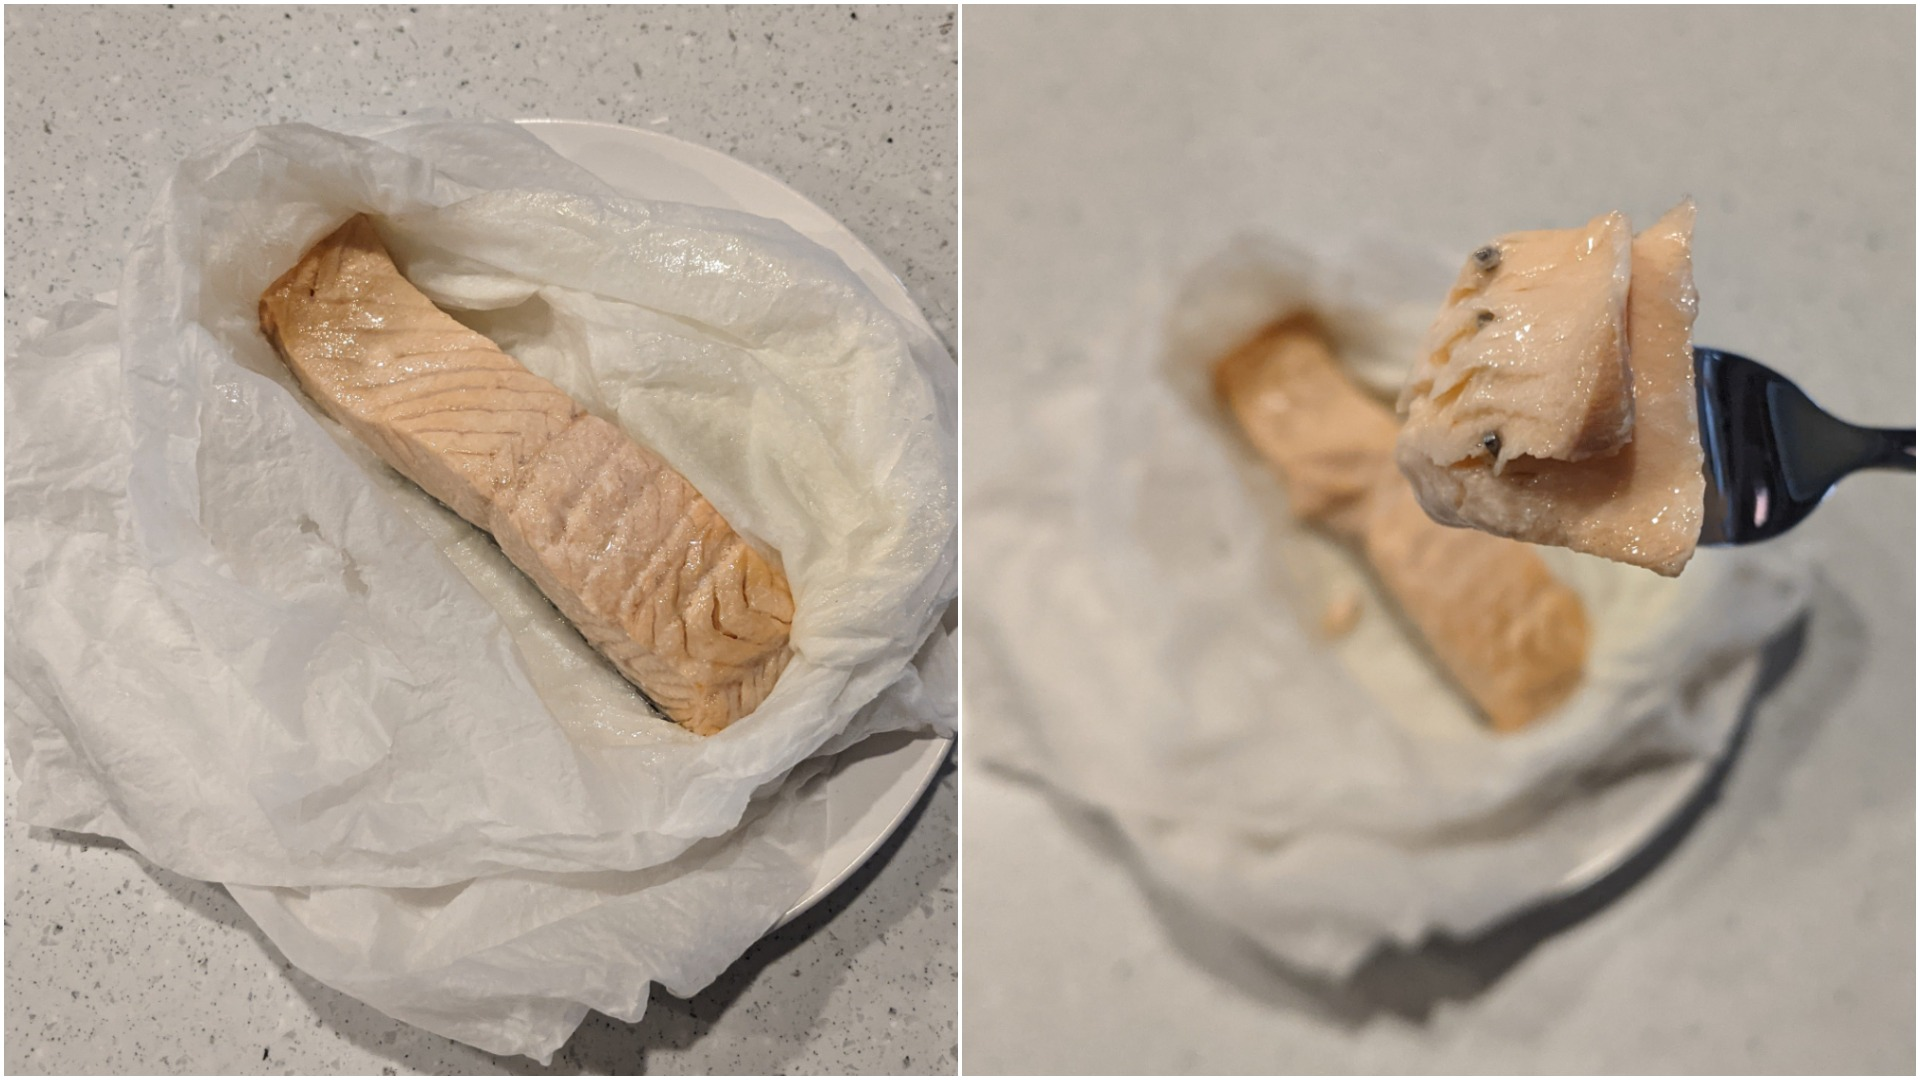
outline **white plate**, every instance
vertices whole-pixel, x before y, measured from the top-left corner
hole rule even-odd
[[[828,213],[780,181],[719,152],[657,133],[607,123],[531,118],[517,122],[564,157],[590,171],[623,195],[741,211],[782,221],[839,256],[893,313],[939,339],[906,289],[873,252]],[[953,742],[950,738],[892,733],[874,737],[842,753],[823,782],[826,786],[831,840],[807,895],[782,918],[782,926],[809,910],[865,863],[903,821],[933,781]]]
[[[1677,825],[1703,794],[1721,766],[1743,743],[1741,728],[1736,726],[1715,756],[1698,760],[1671,770],[1634,813],[1621,818],[1616,829],[1600,839],[1599,849],[1565,876],[1554,891],[1539,898],[1528,910],[1566,900],[1602,882],[1649,848],[1671,828]]]

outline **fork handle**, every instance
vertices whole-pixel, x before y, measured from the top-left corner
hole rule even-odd
[[[1873,440],[1873,444],[1861,458],[1855,469],[1892,469],[1910,472],[1915,472],[1915,429],[1882,429],[1860,428],[1861,433]]]

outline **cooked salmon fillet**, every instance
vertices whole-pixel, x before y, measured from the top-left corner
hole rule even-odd
[[[1437,524],[1427,516],[1393,463],[1396,427],[1391,410],[1369,396],[1340,369],[1314,322],[1293,318],[1268,329],[1215,365],[1215,390],[1249,439],[1280,474],[1295,513],[1363,551],[1372,569],[1443,666],[1499,731],[1521,729],[1563,703],[1580,681],[1589,644],[1589,623],[1578,595],[1554,578],[1537,554],[1521,543]]]
[[[1388,463],[1371,504],[1363,541],[1369,564],[1443,665],[1484,711],[1495,730],[1509,731],[1525,727],[1565,701],[1581,681],[1591,630],[1578,594],[1555,578],[1538,555],[1524,545],[1478,532],[1440,526],[1428,518],[1404,480]]]
[[[1400,443],[1408,454],[1420,453],[1442,467],[1470,460],[1488,461],[1497,473],[1517,459],[1578,461],[1613,452],[1628,442],[1633,422],[1626,323],[1631,263],[1631,232],[1626,216],[1611,212],[1580,228],[1511,233],[1476,251],[1464,267],[1427,336],[1421,358],[1407,380],[1398,406],[1407,419]]]
[[[1213,372],[1216,395],[1233,412],[1243,433],[1285,480],[1291,512],[1303,520],[1319,523],[1344,539],[1357,540],[1363,535],[1368,503],[1381,480],[1380,464],[1391,458],[1398,429],[1394,416],[1344,373],[1330,356],[1320,325],[1301,316],[1273,326],[1217,363]]]
[[[789,631],[795,605],[784,573],[745,543],[708,501],[666,462],[437,308],[402,276],[368,218],[362,214],[321,241],[265,292],[260,303],[261,327],[311,399],[394,468],[495,539],[505,554],[612,663],[672,720],[699,734],[716,733],[757,708],[790,659]]]
[[[1651,569],[1665,576],[1678,575],[1691,558],[1700,533],[1705,485],[1697,418],[1691,332],[1698,305],[1691,272],[1692,202],[1683,202],[1633,239],[1626,323],[1631,381],[1619,395],[1631,401],[1631,439],[1615,453],[1574,461],[1519,457],[1500,468],[1483,456],[1445,462],[1434,456],[1411,411],[1398,448],[1398,461],[1423,506],[1435,520],[1536,544],[1560,546]],[[1583,358],[1569,353],[1562,362],[1578,368]],[[1555,302],[1550,294],[1541,294],[1540,304]]]

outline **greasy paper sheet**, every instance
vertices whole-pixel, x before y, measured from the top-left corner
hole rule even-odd
[[[1586,683],[1562,710],[1518,735],[1491,735],[1421,653],[1351,556],[1289,519],[1280,485],[1209,395],[1208,365],[1270,320],[1307,307],[1325,315],[1360,380],[1392,393],[1447,278],[1444,262],[1423,275],[1421,259],[1368,244],[1320,257],[1249,237],[1187,279],[1135,304],[1145,320],[1090,346],[1084,363],[1035,375],[1020,400],[1022,444],[997,448],[1001,466],[968,484],[968,730],[982,758],[1111,817],[1162,886],[1301,969],[1343,978],[1383,943],[1415,944],[1437,931],[1470,935],[1627,850],[1672,811],[1728,741],[1755,675],[1757,651],[1805,606],[1807,577],[1785,549],[1704,552],[1679,580],[1559,550],[1543,554],[1588,603],[1596,635]],[[1331,644],[1316,632],[1324,602],[1346,589],[1364,597],[1359,630]]]
[[[500,1051],[550,1055],[590,1005],[637,1017],[649,978],[689,992],[713,977],[805,893],[827,839],[816,793],[802,798],[795,765],[880,730],[953,727],[952,647],[937,621],[955,592],[953,363],[933,339],[902,324],[837,258],[779,223],[730,212],[620,199],[509,123],[371,121],[344,135],[295,124],[259,129],[183,164],[132,251],[117,303],[71,303],[15,343],[7,367],[7,745],[26,822],[117,837],[169,870],[228,884],[274,938],[316,976],[425,1026]],[[655,716],[481,535],[401,479],[307,404],[256,327],[259,292],[317,238],[359,211],[373,212],[413,280],[683,471],[749,540],[779,554],[796,593],[795,658],[763,707],[721,734],[702,740]],[[395,926],[430,926],[441,947],[428,961],[376,947]]]

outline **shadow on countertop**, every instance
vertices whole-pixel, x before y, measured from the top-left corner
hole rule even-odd
[[[1175,947],[1197,965],[1251,998],[1273,1006],[1307,1011],[1352,1030],[1383,1016],[1423,1025],[1442,1004],[1472,1000],[1495,985],[1543,943],[1597,915],[1646,880],[1686,842],[1703,816],[1718,803],[1734,770],[1763,774],[1757,784],[1777,790],[1783,775],[1803,754],[1818,727],[1816,723],[1777,724],[1765,731],[1765,755],[1751,751],[1754,719],[1763,704],[1775,703],[1774,713],[1817,719],[1823,704],[1845,696],[1861,664],[1864,624],[1842,593],[1818,579],[1811,609],[1778,635],[1761,653],[1759,673],[1727,748],[1691,798],[1644,847],[1591,886],[1515,914],[1469,940],[1436,935],[1416,947],[1381,949],[1343,984],[1279,962],[1243,933],[1200,913],[1153,878],[1124,834],[1098,810],[1078,804],[1050,787],[1038,787],[1072,832],[1095,850],[1125,867]],[[1810,638],[1820,641],[1818,665],[1803,663]],[[1788,686],[1789,675],[1807,672]]]
[[[844,917],[898,854],[928,812],[929,805],[949,787],[956,765],[951,754],[904,820],[867,862],[807,913],[760,940],[701,993],[690,999],[677,998],[654,985],[646,1014],[639,1023],[627,1023],[593,1011],[547,1067],[519,1055],[494,1055],[399,1021],[308,976],[287,960],[220,885],[183,876],[153,865],[117,839],[36,827],[35,835],[51,841],[125,851],[157,885],[190,912],[250,936],[328,1030],[393,1064],[383,1073],[453,1071],[518,1075],[645,1074],[651,1050],[683,1051],[697,1045],[767,971],[829,925],[844,943],[843,953],[856,953],[879,939],[926,900],[921,891],[902,891],[859,920]],[[784,1031],[807,1028],[818,1016],[847,969],[837,964],[824,964],[783,988],[779,1011],[764,1025]],[[807,1048],[798,1040],[770,1038],[763,1042],[773,1056],[735,1062],[735,1072],[776,1073]],[[930,1071],[943,1064],[936,1060],[889,1069],[903,1074]],[[931,877],[943,873],[957,856],[950,850],[924,872]]]
[[[747,993],[752,986],[802,944],[831,925],[836,932],[851,939],[851,952],[866,947],[907,916],[923,899],[921,895],[896,894],[869,920],[855,921],[845,917],[914,832],[932,802],[956,770],[952,752],[901,826],[863,866],[814,908],[759,941],[703,991],[690,999],[677,998],[656,984],[652,989],[647,1014],[635,1025],[593,1011],[548,1068],[521,1057],[494,1058],[506,1072],[518,1075],[585,1074],[627,1074],[645,1072],[649,1050],[687,1050],[699,1042]],[[818,973],[796,968],[780,1009],[789,1014],[762,1026],[775,1029],[802,1028],[817,1017],[845,970],[835,965],[830,972]],[[802,1046],[782,1046],[779,1060],[741,1060],[731,1072],[780,1073]],[[890,1071],[906,1074],[929,1072],[937,1062],[929,1061],[926,1069],[892,1066]],[[950,850],[936,871],[952,863],[957,855]]]

